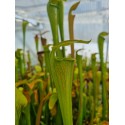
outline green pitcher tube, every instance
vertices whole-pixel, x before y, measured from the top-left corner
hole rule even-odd
[[[38,45],[39,39],[38,35],[35,35],[34,39],[35,39],[36,51],[37,52],[38,52],[38,48],[39,46]]]
[[[89,41],[76,40],[72,41],[68,40],[70,41],[65,41],[60,43],[55,46],[52,47],[52,52],[50,54],[50,59],[51,61],[50,66],[52,78],[55,84],[58,96],[60,107],[62,115],[64,125],[73,125],[72,110],[72,93],[71,95],[72,87],[72,81],[74,65],[74,59],[72,58],[67,58],[57,57],[55,56],[55,52],[57,51],[59,47],[64,46],[70,45],[75,42],[78,43],[87,43],[91,42]]]
[[[83,101],[86,101],[84,100],[83,99],[83,90],[84,86],[83,81],[83,77],[82,64],[83,64],[82,59],[82,55],[79,55],[78,53],[81,49],[77,51],[76,54],[76,58],[78,70],[79,77],[80,83],[79,97],[79,110],[78,108],[79,112],[78,118],[77,122],[77,125],[82,125],[83,117],[83,109],[82,111],[83,107]]]
[[[73,40],[74,38],[74,24],[73,26],[74,23],[75,15],[72,15],[72,11],[74,11],[77,7],[79,5],[80,1],[78,2],[77,2],[71,6],[71,7],[68,14],[69,30],[69,34],[70,40]],[[72,44],[71,47],[71,57],[74,58],[74,44]]]
[[[49,1],[47,5],[47,11],[50,22],[50,26],[51,26],[52,33],[54,45],[58,44],[59,42],[58,31],[58,27],[60,31],[61,41],[64,41],[64,32],[63,23],[64,19],[63,21],[64,15],[64,11],[63,0],[49,0]],[[65,56],[65,51],[64,47],[61,48],[63,48],[62,52],[64,58]],[[61,56],[60,52],[61,53],[58,49],[57,54],[57,56]]]
[[[15,56],[15,82],[19,81],[18,80],[18,76],[19,78],[18,73],[18,60]]]
[[[25,56],[25,50],[26,36],[26,28],[29,23],[27,21],[23,21],[22,23],[22,27],[23,39],[23,57],[24,69],[24,73],[26,71],[26,67]]]
[[[61,41],[64,41],[64,4],[62,0],[60,0],[58,3],[58,21],[60,33],[61,39]],[[62,47],[62,52],[64,58],[65,56],[65,47]]]
[[[93,83],[93,93],[94,101],[93,99],[94,107],[94,118],[96,116],[96,112],[97,102],[98,97],[97,92],[97,86],[96,79],[97,79],[96,75],[97,71],[96,64],[96,54],[98,53],[94,53],[93,55],[92,53],[91,59],[92,65],[92,69]]]
[[[50,0],[47,5],[47,11],[50,22],[50,24],[52,32],[53,40],[53,44],[55,45],[59,43],[58,30],[58,16],[57,5],[57,1],[56,3],[51,0]],[[60,53],[58,49],[57,56],[59,56],[59,52]]]
[[[105,46],[103,46],[105,38],[103,37],[108,35],[109,34],[105,32],[101,32],[98,37],[98,46],[100,58],[101,72],[102,87],[102,108],[103,106],[102,111],[102,119],[105,120],[107,119],[108,113],[107,115],[108,111],[107,112],[108,107],[107,95],[106,82],[105,75],[106,71],[104,63],[103,51],[103,47]]]

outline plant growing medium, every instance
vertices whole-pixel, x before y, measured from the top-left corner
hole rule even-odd
[[[16,49],[15,54],[15,124],[18,125],[108,125],[108,111],[109,113],[108,104],[109,99],[108,92],[109,92],[108,87],[108,68],[104,60],[103,45],[105,38],[103,38],[109,34],[105,32],[101,32],[98,36],[98,41],[97,41],[99,53],[100,60],[101,61],[97,62],[96,55],[98,53],[91,53],[91,61],[88,57],[84,57],[78,53],[81,49],[75,51],[73,45],[76,44],[90,44],[91,40],[87,41],[83,40],[75,39],[73,25],[75,15],[71,15],[72,11],[76,9],[80,2],[73,4],[69,12],[69,32],[70,36],[69,40],[64,40],[64,20],[63,22],[64,14],[64,5],[63,0],[49,0],[47,6],[48,20],[49,18],[53,40],[53,44],[47,44],[47,39],[40,38],[45,41],[42,42],[43,51],[39,51],[40,46],[39,41],[39,34],[35,36],[35,41],[34,45],[36,48],[36,57],[39,63],[35,65],[32,65],[32,59],[30,55],[30,51],[25,51],[26,35],[26,28],[29,22],[25,21],[22,22],[23,42],[22,40],[23,48]],[[71,56],[66,56],[65,51],[65,46],[71,46]],[[27,55],[27,60],[25,59]]]

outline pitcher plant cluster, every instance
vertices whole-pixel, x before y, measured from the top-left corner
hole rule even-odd
[[[80,1],[72,5],[69,11],[68,17],[69,31],[69,39],[65,41],[64,30],[64,0],[49,0],[47,6],[48,19],[49,19],[53,40],[53,44],[47,44],[47,40],[40,35],[36,34],[34,38],[34,45],[36,49],[37,58],[39,63],[38,65],[32,65],[32,60],[30,55],[30,51],[26,51],[25,47],[26,39],[26,29],[28,24],[27,20],[22,22],[23,44],[23,49],[18,48],[15,52],[15,124],[18,125],[108,125],[109,117],[109,109],[108,104],[109,98],[108,79],[108,69],[107,64],[104,60],[104,53],[103,51],[105,38],[103,38],[109,34],[106,32],[101,32],[98,36],[97,42],[99,53],[92,53],[91,58],[88,64],[88,58],[83,56],[78,53],[81,51],[85,52],[82,48],[78,50],[74,50],[74,44],[84,44],[89,46],[90,40],[85,40],[75,39],[74,28],[74,23],[75,15],[72,15],[72,11],[76,9],[80,3]],[[71,46],[71,55],[66,56],[65,46]],[[40,41],[44,51],[39,51]],[[98,54],[100,58],[100,62],[97,61],[96,56]]]

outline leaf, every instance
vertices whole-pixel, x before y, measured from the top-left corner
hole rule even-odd
[[[103,46],[105,38],[103,38],[109,34],[106,32],[101,32],[98,36],[98,46],[100,58],[100,61],[103,62],[103,47],[105,46]]]
[[[96,60],[96,54],[99,54],[97,53],[93,53],[91,56],[92,63],[93,62],[97,61]]]
[[[46,72],[49,72],[50,74],[50,52],[49,47],[53,45],[49,44],[45,46],[44,45],[45,58],[45,60]]]
[[[39,88],[39,85],[42,86],[43,82],[41,79],[36,79],[34,80],[30,83],[27,85],[31,88],[30,89],[34,90]],[[41,87],[40,86],[40,88],[41,88]]]
[[[35,65],[34,67],[36,71],[37,72],[41,72],[41,67],[39,65]]]
[[[71,12],[75,10],[78,6],[80,2],[81,1],[77,2],[71,6],[69,13],[71,14]]]
[[[74,70],[74,82],[75,80],[76,82],[73,83],[75,84],[76,83],[77,86],[77,80],[78,73],[78,69],[77,66]]]
[[[21,106],[26,106],[27,104],[28,103],[26,98],[22,92],[23,91],[16,88],[15,89],[15,105],[17,108]]]
[[[23,59],[23,53],[22,49],[17,49],[15,52],[15,56],[18,60],[18,65],[19,71],[21,75],[22,78],[24,74],[24,70]]]
[[[50,110],[53,109],[54,106],[57,101],[58,97],[57,98],[57,93],[53,93],[50,97],[49,102],[49,108]]]
[[[50,108],[50,112],[52,117],[56,116],[57,112],[57,106],[55,104],[51,110]]]
[[[25,49],[26,37],[25,39],[26,33],[26,28],[29,23],[29,22],[24,20],[22,23],[22,27],[23,39],[23,62],[24,68],[23,68],[25,73],[25,70],[26,72],[26,66],[25,57],[24,53],[25,55]],[[23,76],[24,74],[24,73],[22,74]]]
[[[69,26],[69,36],[72,41],[74,38],[74,23],[75,15],[72,15],[72,11],[76,9],[80,2],[81,1],[77,2],[71,6],[71,7],[68,14]],[[72,44],[71,47],[71,55],[74,59],[74,44]]]
[[[75,40],[68,40],[66,41],[64,43],[64,41],[52,47],[52,52],[50,54],[50,60],[51,60],[50,64],[52,79],[54,81],[56,88],[58,96],[60,107],[62,115],[64,125],[71,125],[73,124],[72,117],[72,96],[71,92],[72,90],[72,81],[74,65],[74,59],[69,57],[70,58],[65,58],[55,57],[55,55],[56,51],[60,48],[58,47],[70,45],[74,43],[74,42],[79,43],[88,43],[91,41]]]
[[[105,32],[101,32],[98,36],[98,46],[100,58],[100,64],[102,73],[101,74],[102,88],[102,107],[103,105],[102,114],[102,118],[103,120],[107,119],[108,109],[107,93],[106,82],[105,75],[106,71],[104,61],[104,59],[103,54],[104,56],[103,52],[104,44],[103,46],[104,43],[105,38],[103,37],[108,35],[109,34]]]
[[[15,82],[17,82],[19,77],[18,70],[18,60],[15,56]]]
[[[56,50],[57,51],[58,48],[62,46],[66,46],[70,45],[74,43],[81,43],[88,44],[92,41],[91,40],[87,41],[83,40],[79,40],[75,39],[76,40],[69,40],[63,41],[60,43],[59,43],[56,45],[52,47],[54,54]]]
[[[22,24],[22,30],[24,34],[26,30],[26,26],[30,23],[27,21],[23,21]]]
[[[25,125],[31,125],[30,103],[26,106],[23,111],[24,115],[25,115],[26,124]],[[23,125],[24,125],[24,124]]]
[[[108,33],[106,32],[101,32],[99,35],[99,36],[104,37],[108,35]]]
[[[38,51],[38,49],[39,45],[38,47],[39,43],[38,45],[39,41],[39,38],[37,34],[36,34],[34,38],[35,39],[36,51],[37,53]]]
[[[20,54],[22,51],[22,49],[17,49],[15,52],[15,56],[18,60],[20,58]]]
[[[24,108],[27,104],[28,102],[25,96],[23,95],[22,90],[20,91],[19,89],[15,88],[15,124],[18,125],[21,113],[23,107]]]
[[[83,95],[83,90],[85,82],[84,84],[83,80],[84,82],[82,72],[83,72],[82,69],[82,55],[78,55],[78,52],[84,49],[80,49],[76,51],[76,59],[78,70],[78,74],[80,83],[79,96],[79,108],[78,106],[79,113],[77,123],[77,125],[82,125],[83,117],[83,108],[84,104]]]
[[[19,86],[27,84],[29,82],[25,79],[23,80],[19,80],[21,81],[16,82],[16,87],[20,87]]]
[[[93,99],[94,103],[94,108],[93,106],[94,110],[94,118],[96,114],[96,110],[98,98],[98,93],[97,95],[98,89],[98,85],[99,85],[101,84],[97,84],[96,79],[97,79],[96,72],[97,74],[96,60],[96,54],[98,53],[93,53],[91,56],[92,68],[92,72],[93,86],[93,93],[94,101]]]

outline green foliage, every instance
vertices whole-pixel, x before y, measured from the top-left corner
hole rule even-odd
[[[64,125],[67,125],[71,124],[71,125],[73,124],[72,119],[72,100],[71,95],[72,85],[73,71],[74,63],[74,59],[70,58],[67,58],[55,57],[55,53],[58,49],[58,48],[62,46],[66,46],[71,44],[75,42],[78,43],[88,43],[91,41],[85,41],[79,40],[69,41],[71,40],[63,42],[62,42],[58,44],[55,46],[53,46],[52,51],[50,55],[51,65],[50,63],[51,68],[51,72],[52,78],[54,82],[56,87],[59,100],[59,102],[61,110],[63,121]]]
[[[49,108],[50,110],[53,109],[53,108],[57,101],[58,97],[57,98],[57,93],[53,93],[50,97],[49,102]]]
[[[25,72],[26,68],[25,55],[25,50],[26,36],[26,31],[27,25],[30,23],[26,21],[24,21],[22,22],[22,26],[23,40],[23,58],[24,70]]]
[[[72,15],[72,11],[76,10],[77,6],[78,6],[80,2],[81,1],[77,2],[71,6],[71,7],[68,14],[69,28],[69,34],[70,40],[73,40],[74,38],[74,23],[75,15]],[[71,47],[71,57],[74,58],[74,44],[72,44]]]
[[[84,100],[83,96],[83,92],[84,84],[83,83],[84,79],[83,81],[82,68],[82,56],[80,55],[78,55],[78,51],[82,50],[81,49],[77,51],[76,54],[77,65],[79,73],[80,86],[79,99],[79,111],[77,125],[82,125],[83,117],[83,112],[84,114],[83,109],[85,99],[84,101],[83,98]]]
[[[44,50],[42,53],[45,59],[43,62],[44,65],[40,66],[39,64],[33,66],[31,60],[30,56],[30,52],[27,53],[28,61],[26,63],[25,56],[25,44],[26,28],[28,24],[28,21],[23,21],[22,25],[23,37],[23,49],[18,49],[15,53],[15,99],[15,121],[16,125],[63,125],[88,125],[86,124],[95,125],[100,125],[108,122],[108,88],[108,72],[104,58],[103,50],[104,36],[109,34],[105,32],[100,33],[98,37],[98,45],[100,60],[101,61],[97,63],[95,53],[92,53],[91,60],[87,57],[82,57],[76,50],[76,58],[68,57],[65,56],[65,51],[64,47],[75,43],[79,43],[90,44],[91,40],[87,41],[74,39],[70,40],[64,40],[64,30],[63,26],[64,10],[63,0],[49,0],[47,6],[47,10],[51,28],[53,39],[53,45],[48,44],[43,46]],[[76,2],[71,8],[70,15],[71,11],[76,9],[79,3],[80,2]],[[34,40],[36,40],[36,50],[38,53],[38,38]],[[59,42],[59,38],[58,31],[60,34],[60,38],[61,42]],[[48,49],[52,45],[52,50]],[[71,16],[74,18],[74,15]]]
[[[27,106],[28,101],[27,100],[25,96],[23,95],[22,91],[17,88],[15,88],[15,124],[18,125],[19,125],[19,121],[21,114],[22,109]]]
[[[102,119],[105,120],[106,120],[108,116],[107,107],[108,109],[107,95],[106,80],[105,78],[106,72],[104,61],[104,59],[103,54],[104,56],[103,51],[104,46],[103,48],[103,46],[105,38],[103,38],[109,34],[106,32],[101,32],[98,37],[98,46],[100,58],[100,62],[101,70],[102,71],[101,74],[102,88],[102,104],[103,102],[102,107],[103,105],[102,114]]]

